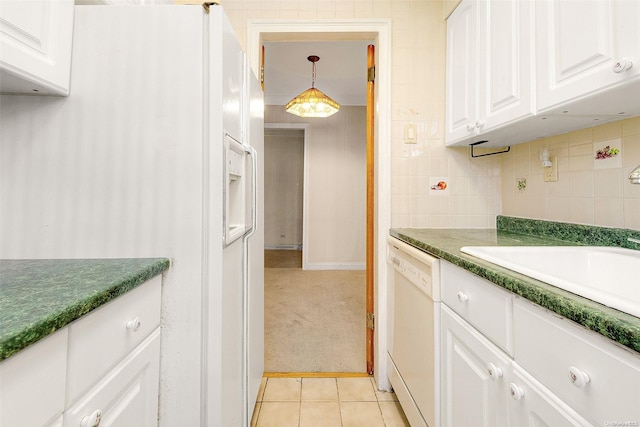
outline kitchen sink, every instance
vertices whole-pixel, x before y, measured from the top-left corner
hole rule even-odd
[[[616,247],[572,246],[469,246],[461,248],[462,252],[544,282],[640,318],[640,251]]]

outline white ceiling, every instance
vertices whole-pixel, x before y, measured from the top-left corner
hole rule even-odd
[[[315,42],[306,41],[302,42],[265,42],[265,69],[264,73],[265,85],[265,105],[284,105],[299,93],[311,87],[312,77],[312,63],[306,59],[311,55],[316,55],[321,58],[316,64],[316,82],[315,87],[342,105],[366,105],[367,49],[368,41],[333,41]]]

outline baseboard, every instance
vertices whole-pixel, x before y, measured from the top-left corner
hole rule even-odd
[[[366,263],[306,263],[305,265],[303,261],[303,268],[306,270],[366,270]]]
[[[265,245],[264,248],[266,250],[300,250],[302,249],[302,245]]]

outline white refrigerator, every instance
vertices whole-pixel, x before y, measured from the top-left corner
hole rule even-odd
[[[66,97],[0,95],[0,258],[170,257],[173,263],[163,283],[159,426],[248,426],[263,372],[263,107],[262,92],[221,6],[211,6],[207,13],[202,6],[165,5],[161,6],[76,6],[75,15],[70,96]]]

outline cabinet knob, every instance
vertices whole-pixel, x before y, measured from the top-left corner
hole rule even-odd
[[[473,124],[467,124],[466,128],[468,132],[472,132],[475,128],[475,125]]]
[[[138,316],[136,318],[129,320],[126,325],[126,328],[131,331],[136,332],[140,329],[141,325],[141,320]]]
[[[569,377],[573,385],[579,388],[584,388],[590,381],[590,376],[585,372],[577,368],[572,366],[568,370]]]
[[[524,397],[525,393],[523,389],[519,386],[513,383],[510,383],[510,391],[511,397],[515,400],[520,400]]]
[[[469,299],[469,295],[461,291],[460,290],[457,294],[457,299],[462,303],[467,302]]]
[[[81,422],[80,427],[98,427],[101,421],[102,415],[102,413],[100,409],[96,410],[91,414],[82,418]]]
[[[487,366],[486,365],[489,375],[489,377],[494,381],[503,376],[503,370],[492,363],[488,363]]]
[[[621,73],[632,68],[633,64],[633,63],[630,59],[626,58],[621,58],[613,63],[613,71],[616,73]]]
[[[484,126],[484,122],[481,120],[477,120],[475,124],[475,128],[479,130],[480,129]]]

